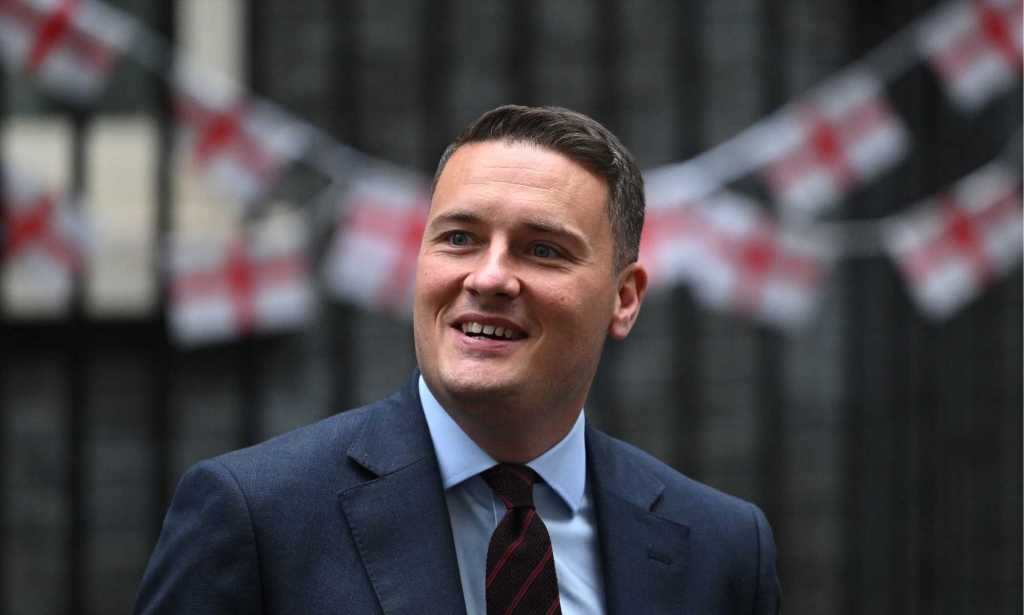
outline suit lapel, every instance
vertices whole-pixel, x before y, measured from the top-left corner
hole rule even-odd
[[[389,615],[398,615],[428,612],[465,613],[465,608],[449,518],[438,467],[427,427],[420,410],[415,378],[400,394],[370,411],[362,432],[348,452],[350,458],[368,471],[372,478],[339,493],[339,499],[360,555],[383,611]]]
[[[638,601],[642,601],[644,612],[678,612],[684,602],[681,590],[689,562],[689,528],[683,524],[660,516],[654,511],[665,486],[655,476],[631,461],[624,451],[611,449],[616,444],[607,436],[588,427],[587,439],[588,467],[602,552],[606,604],[608,615],[626,615],[637,611]]]

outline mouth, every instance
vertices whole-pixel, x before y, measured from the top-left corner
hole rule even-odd
[[[524,330],[513,322],[503,319],[484,317],[469,316],[456,320],[451,326],[466,336],[472,338],[486,339],[500,341],[516,341],[524,339],[529,336]]]

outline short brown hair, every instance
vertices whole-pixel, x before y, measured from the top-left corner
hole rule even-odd
[[[614,238],[615,251],[614,264],[617,272],[637,260],[644,218],[645,202],[642,175],[632,155],[610,131],[595,120],[583,114],[559,107],[530,107],[515,105],[505,105],[485,113],[467,127],[446,149],[441,157],[433,179],[434,187],[450,157],[463,144],[492,141],[526,142],[552,150],[567,157],[605,180],[609,194],[607,210]]]

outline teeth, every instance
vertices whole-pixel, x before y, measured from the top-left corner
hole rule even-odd
[[[481,334],[508,339],[512,339],[516,334],[514,330],[510,327],[506,327],[490,325],[484,325],[478,322],[464,322],[460,325],[463,333]]]

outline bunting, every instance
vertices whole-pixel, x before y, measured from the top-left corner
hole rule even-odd
[[[919,45],[945,86],[947,93],[954,104],[965,111],[972,112],[981,108],[997,95],[1007,91],[1020,77],[1022,66],[1022,20],[1024,16],[1024,3],[1020,0],[962,0],[942,7],[938,13],[923,20],[918,32]]]
[[[1020,177],[996,162],[975,172],[958,182],[947,192],[928,199],[886,224],[886,246],[908,283],[919,306],[926,315],[937,320],[946,319],[1020,262],[1024,240]]]
[[[2,214],[3,230],[0,254],[0,262],[6,274],[13,276],[33,288],[33,293],[46,297],[49,303],[66,304],[71,289],[72,275],[81,268],[86,246],[84,222],[61,194],[47,190],[33,178],[7,167],[3,174]]]
[[[911,137],[884,94],[887,83],[921,61],[929,62],[956,108],[974,113],[1019,82],[1022,71],[1022,0],[953,0],[936,8],[848,69],[782,109],[695,158],[647,173],[648,217],[641,251],[654,287],[686,283],[702,304],[788,328],[808,320],[832,261],[840,255],[813,218],[827,212],[850,193],[893,169],[909,153]],[[181,136],[193,169],[226,195],[247,205],[265,199],[291,164],[300,159],[331,180],[338,214],[321,275],[327,290],[341,300],[406,316],[410,310],[416,258],[430,200],[427,179],[342,146],[279,108],[210,73],[179,61],[169,75]],[[933,318],[946,318],[1021,260],[1019,176],[994,165],[961,181],[945,197],[934,197],[907,214],[875,222],[862,222],[896,259],[923,310]],[[5,62],[60,97],[81,103],[93,99],[103,90],[122,51],[154,70],[163,70],[177,54],[135,20],[96,0],[0,0],[0,55]],[[172,327],[177,338],[189,343],[293,326],[305,319],[310,285],[303,248],[274,251],[240,238],[229,246],[200,248],[192,257],[177,252],[172,260]],[[59,198],[39,199],[30,207],[11,200],[5,208],[4,266],[43,263],[53,271],[74,272],[81,250]],[[777,222],[758,204],[726,190],[732,181],[753,175],[763,178],[777,207]]]
[[[312,314],[314,295],[309,273],[309,263],[303,247],[296,237],[285,240],[272,240],[255,233],[246,238],[237,237],[230,241],[201,244],[178,242],[171,260],[169,322],[172,336],[182,345],[193,346],[217,342],[255,334],[275,333],[297,329],[306,323]]]
[[[309,144],[312,135],[300,124],[264,101],[245,97],[228,84],[218,82],[213,78],[181,67],[176,84],[176,114],[183,132],[185,145],[190,148],[193,167],[227,196],[248,204],[260,199],[274,184],[286,166],[298,158]]]
[[[731,193],[721,192],[701,202],[678,208],[655,208],[646,223],[641,245],[641,260],[650,270],[652,287],[679,281],[689,285],[700,303],[710,308],[751,317],[766,324],[788,329],[803,324],[812,314],[829,267],[830,256],[827,249],[808,235],[794,232],[778,225],[750,200]]]
[[[327,288],[337,297],[371,309],[382,309],[406,318],[411,311],[417,256],[429,208],[430,196],[426,179],[415,175],[381,172],[369,174],[353,183],[342,198],[341,216],[335,236],[327,255],[324,275]]]
[[[806,217],[818,214],[841,199],[847,192],[891,168],[904,157],[908,149],[909,140],[907,132],[883,95],[880,82],[867,72],[857,71],[835,78],[807,100],[797,103],[779,119],[775,133],[768,133],[764,138],[788,144],[779,156],[768,162],[763,172],[773,193],[786,209],[785,213]]]
[[[35,78],[51,93],[76,103],[84,103],[94,98],[103,91],[121,52],[130,42],[135,30],[134,21],[101,3],[88,0],[0,0],[0,54],[7,65],[15,71]]]

